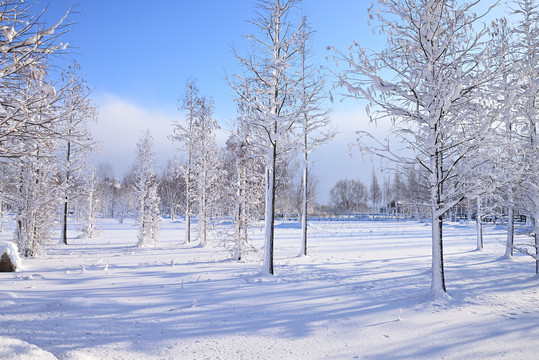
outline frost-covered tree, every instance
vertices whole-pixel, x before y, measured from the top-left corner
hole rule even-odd
[[[241,260],[243,249],[253,250],[248,244],[249,240],[248,231],[249,227],[254,221],[258,221],[262,212],[261,210],[264,200],[264,166],[261,155],[256,152],[256,148],[249,145],[249,140],[251,136],[250,128],[247,122],[238,120],[236,124],[236,128],[226,142],[224,162],[230,166],[227,168],[230,180],[229,185],[229,193],[232,200],[230,204],[234,204],[233,212],[236,226],[233,256],[236,260]],[[237,117],[249,116],[240,110]]]
[[[101,216],[109,218],[115,218],[118,214],[117,210],[121,205],[118,199],[118,193],[121,187],[120,180],[115,177],[115,172],[111,163],[101,163],[96,166],[95,173],[96,179],[98,183],[97,194],[99,198],[99,211]]]
[[[245,118],[249,123],[253,131],[250,145],[257,146],[264,155],[266,195],[265,204],[265,251],[263,271],[270,274],[274,273],[273,261],[276,175],[278,160],[290,147],[287,143],[292,133],[292,129],[298,120],[298,89],[299,77],[296,69],[298,64],[300,51],[305,41],[302,18],[295,26],[292,21],[293,11],[299,0],[261,0],[257,1],[258,15],[251,23],[257,30],[259,34],[246,36],[252,42],[253,52],[247,56],[242,56],[236,52],[236,56],[244,71],[235,75],[231,85],[238,97],[237,101],[242,103],[251,109],[249,118]]]
[[[123,223],[124,218],[129,215],[137,213],[137,205],[138,205],[135,192],[133,191],[135,182],[134,174],[134,170],[132,168],[131,171],[126,174],[121,181],[115,179],[115,186],[113,187],[114,203],[115,214],[118,218],[119,223]]]
[[[373,170],[371,177],[371,183],[369,187],[369,195],[372,206],[373,209],[375,213],[379,213],[378,212],[377,208],[379,204],[382,197],[382,191],[378,181],[378,177],[377,177],[375,172]]]
[[[97,225],[99,198],[97,195],[97,190],[98,184],[95,175],[95,171],[92,171],[85,182],[78,201],[82,204],[82,218],[80,231],[81,233],[81,237],[85,240],[95,238],[98,232]]]
[[[416,166],[406,166],[403,171],[406,180],[406,184],[404,188],[403,195],[410,213],[415,213],[415,216],[418,222],[423,218],[427,218],[429,214],[429,177],[426,169]]]
[[[539,153],[539,83],[538,79],[539,69],[539,4],[534,0],[518,0],[514,2],[513,11],[516,21],[513,32],[515,45],[512,50],[516,57],[519,65],[518,72],[518,90],[515,95],[516,101],[516,110],[518,118],[523,124],[521,133],[525,140],[521,149],[523,156],[523,161],[526,165],[526,170],[522,179],[522,192],[521,197],[522,205],[527,213],[534,219],[534,243],[529,246],[515,244],[513,248],[530,255],[536,259],[536,272],[539,273],[539,167],[537,160]]]
[[[215,139],[215,133],[219,126],[213,115],[214,109],[213,99],[198,95],[199,91],[194,80],[188,80],[185,92],[181,100],[182,104],[180,109],[187,112],[185,122],[174,123],[174,132],[169,138],[179,145],[179,150],[186,152],[187,160],[181,168],[185,178],[186,202],[186,242],[191,243],[191,217],[193,213],[193,204],[197,204],[198,214],[198,229],[200,244],[205,245],[207,241],[207,229],[208,219],[211,215],[212,203],[217,195],[212,189],[215,185],[219,176],[217,152],[217,147]]]
[[[41,253],[43,245],[51,240],[55,217],[55,212],[59,205],[60,189],[57,185],[57,168],[53,157],[41,156],[32,157],[20,157],[16,162],[19,166],[20,173],[17,184],[17,192],[15,200],[16,218],[15,241],[20,251],[23,256],[35,256]],[[47,150],[42,147],[39,152],[45,156]]]
[[[61,220],[61,231],[60,242],[67,244],[67,226],[70,200],[77,196],[76,185],[77,181],[87,174],[84,169],[88,166],[88,155],[94,148],[95,144],[90,133],[88,125],[96,120],[97,113],[89,98],[90,91],[85,82],[80,75],[80,65],[75,62],[73,62],[62,75],[63,79],[66,83],[64,94],[64,98],[61,105],[62,121],[59,125],[63,134],[63,138],[60,145],[59,154],[61,165],[61,172],[64,194],[63,212]]]
[[[295,180],[302,175],[298,173],[301,165],[295,157],[297,155],[295,151],[291,151],[279,157],[276,167],[275,213],[285,217],[290,216],[296,217],[300,214],[296,199],[297,195]]]
[[[402,169],[400,169],[394,173],[393,180],[391,186],[391,194],[392,200],[399,201],[403,200],[404,193],[405,189],[405,184],[403,180],[404,174],[402,173]]]
[[[32,185],[42,189],[50,179],[44,173],[50,166],[37,157],[44,154],[51,156],[57,140],[61,134],[57,125],[63,113],[55,110],[56,105],[62,97],[62,89],[56,87],[47,74],[54,54],[61,53],[66,47],[57,39],[67,30],[62,23],[67,15],[49,27],[44,20],[44,12],[35,14],[31,6],[19,0],[2,1],[0,5],[0,95],[0,160],[11,169],[15,168],[23,172],[13,178],[12,189],[16,183],[17,189],[33,197],[26,199],[31,207],[37,204],[34,200],[42,200],[49,204],[50,197],[38,199],[39,194],[31,189]],[[7,195],[5,186],[0,191],[0,200],[10,196],[16,205],[19,221],[17,227],[16,239],[23,244],[22,250],[25,255],[34,255],[38,252],[37,245],[49,238],[48,226],[54,226],[45,219],[34,219],[32,214],[35,209],[23,209],[24,201],[14,192]],[[48,233],[38,233],[42,230]]]
[[[0,158],[11,158],[28,155],[33,150],[29,148],[34,140],[49,141],[58,137],[56,125],[62,115],[62,112],[51,113],[50,108],[56,104],[62,96],[62,92],[54,86],[46,75],[47,69],[53,54],[61,52],[66,46],[57,40],[67,30],[62,24],[67,14],[52,26],[45,26],[43,17],[44,13],[34,14],[31,6],[20,0],[7,0],[1,2],[0,11],[0,84]],[[40,116],[43,111],[47,111],[47,116]]]
[[[499,174],[497,183],[496,200],[505,206],[508,218],[507,229],[506,250],[505,257],[513,257],[514,229],[514,215],[517,204],[517,185],[521,180],[524,167],[521,158],[522,137],[518,134],[522,131],[522,124],[518,118],[515,105],[518,82],[517,59],[512,49],[512,31],[505,18],[494,20],[491,26],[491,55],[499,70],[490,88],[496,100],[493,105],[500,107],[500,126],[496,127],[495,137],[493,141],[496,145],[495,156],[490,155],[490,159],[497,159],[499,163],[497,167]]]
[[[300,132],[302,140],[300,150],[302,158],[302,204],[301,208],[302,236],[302,245],[301,254],[307,255],[308,246],[308,229],[309,191],[310,169],[311,161],[309,157],[311,153],[321,145],[330,141],[335,135],[335,131],[330,128],[331,122],[330,114],[332,112],[324,105],[329,95],[325,88],[325,81],[317,66],[313,65],[310,61],[312,54],[310,47],[310,40],[312,40],[312,34],[305,25],[303,28],[304,36],[304,41],[303,45],[300,49],[300,120]]]
[[[157,176],[154,168],[155,156],[153,149],[153,139],[148,129],[141,137],[137,145],[136,157],[133,170],[134,186],[135,195],[137,200],[137,218],[139,225],[138,246],[143,247],[155,244],[158,240],[158,235],[161,217],[160,218],[159,205],[160,200],[157,191],[158,185]]]
[[[319,190],[319,178],[315,175],[313,171],[308,171],[307,190],[307,202],[308,206],[307,210],[307,214],[311,214],[318,207],[316,202]],[[294,180],[294,191],[293,195],[294,201],[294,205],[297,210],[297,214],[303,215],[304,195],[304,188],[303,175],[301,178]],[[302,251],[303,254],[303,248]]]
[[[56,156],[59,141],[63,133],[59,123],[58,109],[54,104],[57,100],[55,91],[44,94],[42,89],[45,73],[40,71],[32,77],[27,78],[20,86],[18,95],[26,107],[25,114],[33,114],[32,122],[36,124],[43,124],[43,135],[39,131],[39,126],[32,130],[33,136],[28,132],[21,138],[11,138],[10,143],[20,151],[11,162],[13,178],[16,185],[14,200],[16,211],[16,219],[15,240],[23,256],[34,256],[40,253],[41,245],[51,240],[55,214],[59,205],[60,189],[58,176],[59,166]]]
[[[219,166],[219,160],[217,156],[216,131],[219,127],[217,121],[213,115],[214,107],[212,98],[199,97],[198,101],[199,105],[196,114],[193,126],[194,145],[192,156],[192,169],[195,180],[194,189],[194,193],[198,207],[198,235],[200,243],[203,246],[207,244],[207,229],[210,216],[220,194],[216,191],[221,174]]]
[[[59,139],[50,137],[46,140],[37,136],[23,140],[19,147],[25,149],[25,155],[19,155],[11,161],[13,180],[16,185],[16,191],[14,198],[16,217],[15,242],[23,256],[35,256],[41,252],[41,245],[51,240],[55,213],[59,203],[60,188],[58,184],[58,164],[55,154]],[[34,103],[27,104],[33,107],[27,111],[32,112],[37,108],[41,109],[37,117],[52,118],[56,117],[55,107],[43,107],[43,103],[48,103],[49,99],[43,98]],[[35,98],[35,94],[40,92],[39,80],[32,80],[27,82],[22,99]],[[45,130],[57,132],[56,128]]]
[[[186,223],[185,236],[185,242],[191,243],[191,219],[193,211],[192,205],[194,184],[193,183],[193,154],[195,146],[196,137],[195,128],[195,119],[199,110],[200,104],[199,91],[194,79],[190,79],[186,82],[186,86],[184,93],[180,99],[181,104],[179,110],[188,112],[184,122],[178,122],[174,123],[173,134],[169,137],[174,143],[178,144],[178,150],[186,152],[187,160],[181,167],[185,180],[185,219]]]
[[[164,168],[159,180],[159,195],[161,200],[162,214],[169,214],[172,221],[175,221],[177,215],[182,209],[185,202],[185,179],[181,173],[181,166],[176,160],[169,160]]]
[[[485,29],[475,32],[482,15],[475,12],[473,7],[479,2],[463,3],[452,0],[379,0],[369,10],[370,17],[379,22],[379,29],[387,38],[385,49],[381,51],[370,51],[355,43],[349,54],[336,50],[337,61],[346,63],[346,69],[339,73],[339,85],[345,88],[347,95],[365,99],[369,102],[368,113],[373,121],[388,119],[393,122],[393,135],[415,154],[411,158],[395,153],[388,144],[380,143],[378,147],[367,149],[385,157],[409,165],[418,164],[429,172],[430,203],[432,222],[432,276],[431,291],[434,297],[444,296],[446,292],[443,253],[442,223],[444,214],[463,199],[471,190],[462,178],[466,173],[462,168],[463,160],[479,146],[489,127],[489,116],[483,117],[477,112],[478,108],[485,108],[482,89],[491,79],[491,69],[483,64],[486,60]],[[372,138],[371,134],[361,133],[362,136]]]

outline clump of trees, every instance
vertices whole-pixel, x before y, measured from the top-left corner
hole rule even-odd
[[[68,244],[67,225],[70,213],[81,217],[83,238],[96,236],[96,217],[136,216],[140,227],[139,246],[148,246],[157,242],[160,216],[184,215],[186,224],[185,241],[207,246],[211,231],[224,219],[231,219],[234,225],[220,234],[233,259],[241,260],[247,251],[256,251],[249,242],[249,229],[254,222],[264,223],[264,273],[274,274],[275,219],[294,215],[302,222],[301,255],[308,255],[308,217],[315,207],[316,178],[312,176],[311,152],[333,138],[325,75],[311,57],[312,33],[306,17],[299,14],[300,0],[258,0],[252,34],[245,37],[251,48],[248,53],[233,51],[241,70],[227,79],[235,94],[237,114],[225,145],[221,150],[215,142],[219,127],[212,98],[201,95],[195,80],[188,79],[179,106],[185,118],[175,124],[170,139],[178,146],[178,158],[170,161],[159,175],[154,167],[151,135],[145,132],[137,145],[137,159],[131,171],[122,179],[117,179],[111,166],[104,164],[91,171],[86,156],[95,147],[87,126],[97,115],[76,61],[54,77],[54,55],[67,50],[59,40],[66,29],[65,17],[51,27],[41,27],[39,19],[24,2],[6,2],[1,10],[0,61],[0,201],[16,213],[15,239],[23,255],[34,256],[50,238],[56,221],[60,221],[61,243]],[[496,19],[488,28],[480,25],[490,8],[483,13],[474,10],[479,1],[378,0],[368,11],[387,43],[380,51],[368,50],[356,42],[346,51],[332,48],[336,61],[347,66],[333,71],[344,97],[365,99],[371,120],[392,122],[391,141],[380,141],[367,132],[358,131],[360,149],[398,164],[391,176],[380,177],[373,171],[369,185],[353,179],[339,180],[330,192],[331,206],[323,211],[340,215],[371,213],[432,219],[432,295],[446,296],[443,244],[443,223],[465,207],[469,221],[474,213],[477,223],[477,249],[482,249],[482,220],[491,214],[508,215],[506,257],[511,258],[516,250],[534,257],[539,274],[539,184],[537,177],[539,102],[539,45],[539,6],[535,0],[515,0],[511,8],[512,25],[505,19]],[[514,214],[525,214],[533,225],[531,242],[515,242]],[[404,153],[395,150],[395,146],[408,149]]]
[[[385,49],[379,51],[368,50],[355,42],[348,53],[333,48],[336,60],[347,65],[346,69],[337,73],[338,85],[344,89],[345,96],[368,100],[367,111],[373,121],[392,121],[393,137],[413,153],[408,157],[394,150],[393,144],[376,140],[370,133],[359,132],[361,149],[403,165],[420,168],[422,184],[427,185],[426,200],[432,221],[432,292],[435,297],[446,295],[443,250],[443,219],[455,206],[467,199],[477,199],[478,225],[481,221],[481,208],[486,203],[505,208],[511,217],[507,248],[526,252],[536,259],[539,273],[538,240],[528,249],[514,245],[512,220],[515,207],[535,220],[539,216],[535,209],[537,196],[535,161],[537,155],[536,134],[538,115],[538,88],[536,77],[538,70],[538,4],[533,0],[515,0],[511,16],[517,20],[511,29],[503,19],[495,22],[489,39],[489,29],[480,23],[490,9],[482,13],[475,9],[478,2],[462,3],[455,0],[437,1],[409,0],[376,1],[368,12],[386,39]],[[368,147],[366,139],[374,140],[378,145]],[[478,248],[482,246],[480,242],[481,232],[478,227]]]
[[[55,55],[66,53],[68,48],[60,40],[71,24],[66,23],[69,12],[55,23],[47,26],[44,21],[44,12],[34,14],[32,6],[20,1],[3,1],[0,13],[0,46],[3,50],[0,54],[0,155],[2,181],[5,185],[0,190],[1,204],[9,204],[15,213],[16,223],[15,240],[23,256],[34,256],[40,253],[42,244],[50,240],[55,224],[57,210],[62,208],[61,225],[61,241],[67,244],[67,215],[78,190],[87,171],[87,155],[93,144],[86,124],[95,120],[95,109],[89,98],[89,89],[80,75],[80,70],[76,61],[64,69],[57,70]]]
[[[347,215],[368,214],[388,218],[400,218],[421,220],[430,218],[428,207],[428,187],[423,178],[424,174],[416,167],[402,167],[395,169],[387,169],[380,185],[375,171],[371,177],[371,183],[367,184],[357,179],[342,179],[337,182],[330,191],[330,205],[323,210],[326,215]],[[464,212],[476,211],[468,206]]]
[[[253,51],[246,56],[234,51],[239,63],[242,67],[242,72],[234,75],[231,85],[237,95],[237,103],[241,110],[240,125],[249,129],[249,137],[241,140],[246,144],[254,147],[263,161],[265,188],[265,220],[264,271],[273,275],[274,226],[276,211],[276,196],[278,189],[278,170],[288,168],[289,153],[296,148],[296,143],[300,144],[303,166],[303,200],[302,211],[305,215],[303,226],[302,253],[307,254],[307,207],[309,152],[332,137],[331,132],[320,132],[321,129],[327,129],[329,122],[329,111],[323,108],[323,101],[325,97],[323,82],[309,62],[308,49],[311,33],[307,26],[307,18],[296,15],[299,0],[260,0],[257,5],[258,9],[258,17],[251,21],[257,32],[246,37],[251,43]],[[301,135],[298,139],[296,131]]]

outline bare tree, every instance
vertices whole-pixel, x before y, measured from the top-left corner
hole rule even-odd
[[[343,179],[345,180],[339,180],[330,191],[330,201],[335,211],[340,214],[346,214],[348,215],[361,212],[367,209],[366,203],[367,199],[367,188],[360,180]]]

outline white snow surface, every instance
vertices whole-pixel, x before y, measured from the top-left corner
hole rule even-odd
[[[56,360],[57,358],[51,353],[43,350],[36,346],[23,341],[18,339],[0,336],[0,359],[19,360],[31,360],[35,359],[44,360]]]
[[[0,359],[44,359],[77,360],[120,359],[536,359],[539,346],[539,279],[535,276],[533,259],[519,254],[512,260],[503,259],[505,227],[485,226],[485,251],[476,252],[475,224],[444,224],[446,281],[450,298],[437,300],[430,297],[430,224],[414,222],[310,222],[310,256],[298,257],[301,247],[300,223],[280,222],[276,228],[274,277],[260,274],[262,254],[249,254],[244,261],[229,261],[227,253],[215,243],[210,248],[184,244],[184,222],[163,221],[160,242],[153,248],[137,249],[137,229],[130,220],[121,225],[113,220],[102,220],[99,239],[85,241],[70,237],[70,245],[49,244],[46,257],[23,259],[24,272],[0,274]],[[252,243],[259,247],[263,241],[263,231],[259,228],[254,230]],[[8,240],[12,235],[5,229],[1,237]]]

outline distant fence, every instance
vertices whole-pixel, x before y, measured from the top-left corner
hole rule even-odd
[[[382,213],[380,214],[362,214],[340,215],[310,216],[308,220],[311,221],[405,221],[412,220],[417,221],[417,217],[410,217],[403,214],[386,214]],[[482,217],[484,223],[489,223],[502,224],[507,223],[507,216],[492,216],[486,215]],[[451,214],[447,214],[444,218],[445,220],[458,221],[468,220],[468,216],[451,216]],[[295,216],[276,216],[276,219],[291,221],[301,221],[301,219]],[[514,215],[514,223],[526,223],[526,215]],[[473,215],[471,220],[475,222],[475,217]],[[420,219],[422,220],[430,221],[430,218],[424,219]]]
[[[310,221],[402,221],[412,219],[403,215],[375,214],[354,214],[350,215],[337,215],[315,216],[311,216],[307,219]],[[275,217],[282,220],[295,221],[301,221],[301,219],[294,216],[290,217],[282,216]]]

